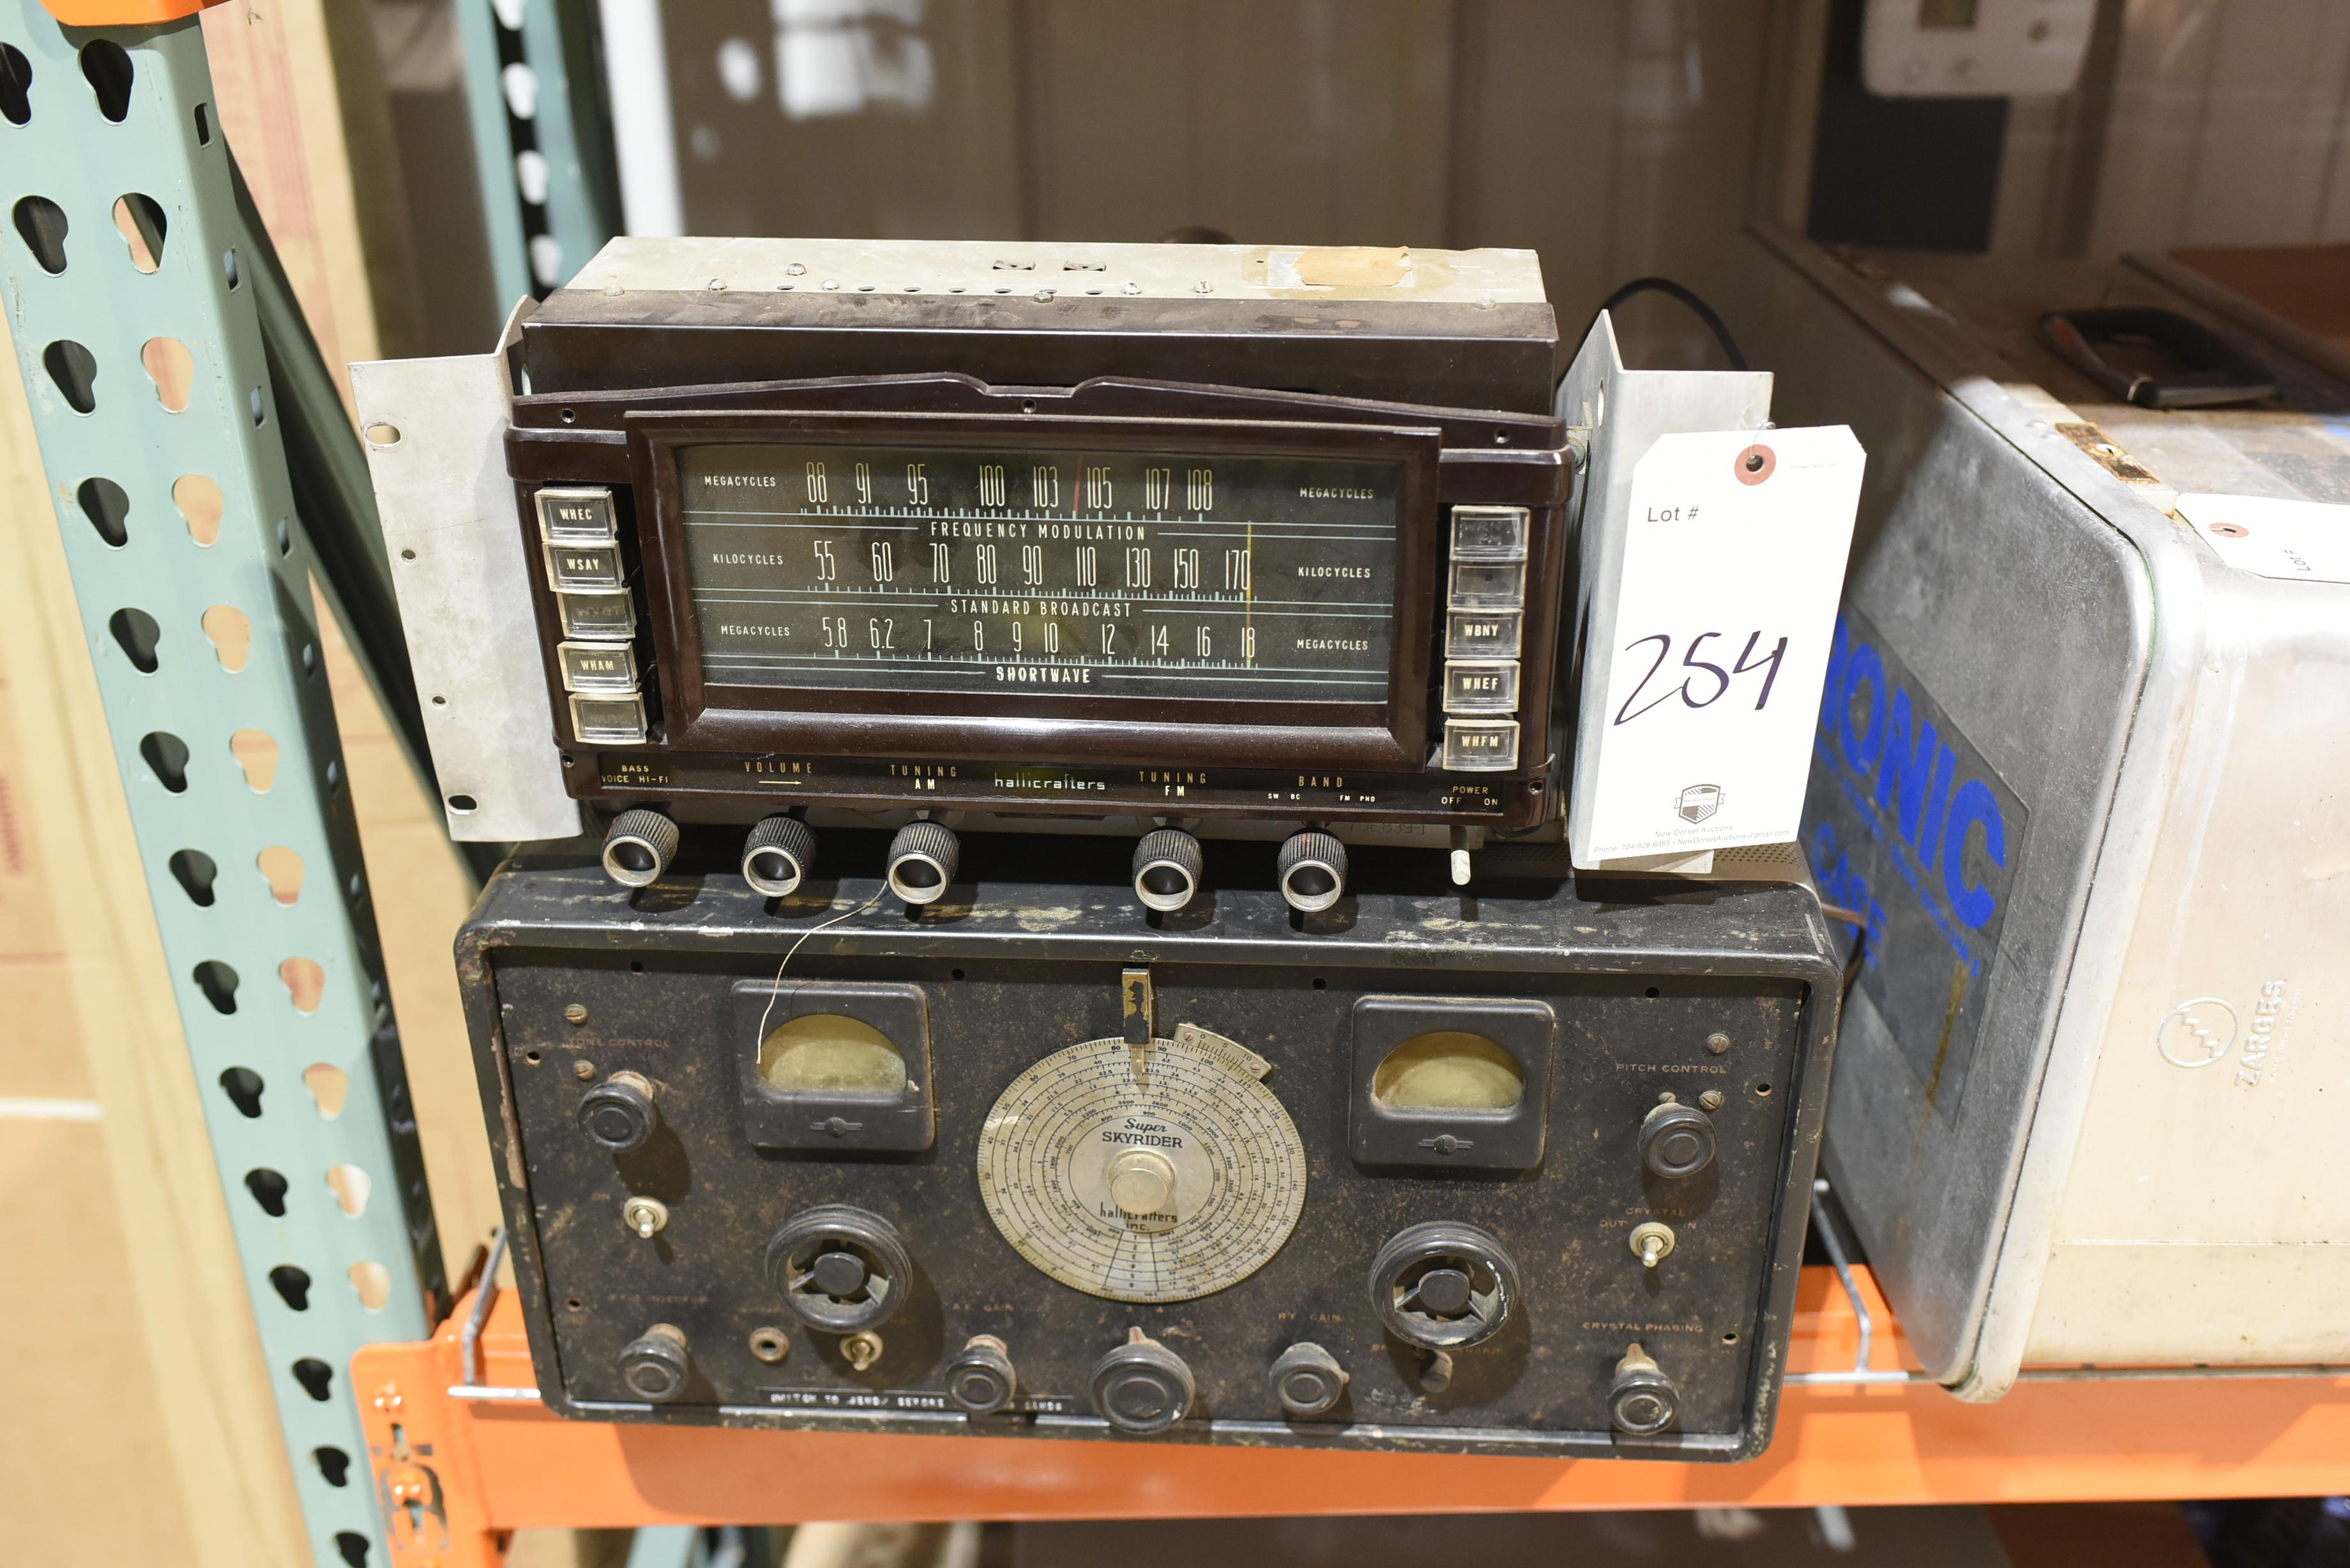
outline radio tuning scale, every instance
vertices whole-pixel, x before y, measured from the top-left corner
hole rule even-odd
[[[1000,1232],[1026,1261],[1061,1283],[1098,1297],[1138,1303],[1183,1302],[1222,1291],[1255,1272],[1284,1245],[1302,1210],[1305,1189],[1305,1151],[1291,1117],[1263,1081],[1271,1064],[1234,1042],[1189,1023],[1139,1046],[1118,1036],[1087,1041],[1043,1058],[1017,1075],[990,1111],[978,1139],[977,1167],[983,1204]]]

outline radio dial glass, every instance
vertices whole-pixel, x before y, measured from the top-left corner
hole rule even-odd
[[[1022,691],[1091,697],[1324,703],[1385,703],[1394,648],[1401,465],[1398,462],[1285,456],[722,442],[682,446],[677,463],[691,611],[704,681],[718,686],[958,692]]]

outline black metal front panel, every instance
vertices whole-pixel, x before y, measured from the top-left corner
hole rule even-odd
[[[598,1417],[1109,1437],[1087,1390],[1097,1362],[1139,1328],[1188,1362],[1199,1397],[1175,1439],[1744,1458],[1764,1444],[1785,1339],[1834,1012],[1833,967],[1811,894],[1795,887],[1721,887],[1654,896],[1618,882],[1590,902],[1558,884],[1512,885],[1511,897],[1367,896],[1301,922],[1270,891],[1226,887],[1207,912],[1177,923],[1142,915],[1119,879],[1043,888],[983,880],[924,917],[863,912],[814,934],[791,955],[783,987],[888,982],[920,992],[935,1133],[928,1147],[899,1154],[780,1147],[752,1132],[743,1061],[758,1048],[737,996],[769,989],[785,950],[870,890],[848,880],[768,908],[727,877],[680,878],[630,898],[589,867],[503,873],[460,948],[495,1137],[515,1141],[502,1164],[541,1387],[557,1408]],[[1305,1147],[1305,1198],[1296,1227],[1268,1263],[1223,1291],[1163,1305],[1109,1300],[1058,1283],[1012,1250],[983,1207],[975,1154],[987,1112],[1014,1076],[1054,1051],[1121,1033],[1120,971],[1149,970],[1161,1037],[1192,1023],[1253,1051]],[[1451,998],[1547,1003],[1555,1015],[1539,1164],[1482,1158],[1474,1137],[1454,1140],[1453,1164],[1362,1165],[1350,1153],[1358,1022],[1421,999],[1440,1027]],[[1423,1220],[1467,1221],[1513,1254],[1523,1288],[1498,1334],[1454,1355],[1449,1386],[1374,1313],[1367,1277],[1383,1241]],[[881,1355],[860,1372],[843,1337],[796,1322],[768,1277],[769,1241],[792,1216],[820,1204],[853,1204],[895,1225],[914,1262],[910,1291],[879,1330]],[[1708,1170],[1677,1182],[1645,1172],[1638,1137],[1663,1095],[1694,1106],[1711,1090],[1720,1153]],[[1681,1418],[1664,1437],[1639,1442],[1610,1432],[1609,1381],[1636,1341],[1679,1389]],[[975,1334],[1003,1340],[1021,1385],[1014,1413],[967,1417],[944,1398],[945,1364]],[[582,1096],[629,1072],[654,1085],[660,1127],[641,1148],[610,1154],[580,1130]],[[1274,1356],[1301,1341],[1330,1350],[1352,1381],[1327,1417],[1286,1419],[1266,1378]],[[684,1332],[691,1373],[675,1401],[647,1405],[621,1381],[620,1353],[656,1323]],[[666,1205],[666,1225],[648,1239],[623,1223],[623,1204],[639,1194]],[[1650,1220],[1672,1227],[1671,1253],[1644,1268],[1630,1232]],[[758,1330],[788,1337],[780,1362],[753,1355]]]

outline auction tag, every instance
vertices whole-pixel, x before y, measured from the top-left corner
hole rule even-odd
[[[2230,567],[2276,579],[2350,583],[2350,506],[2303,501],[2205,493],[2180,494],[2176,507]]]
[[[1660,437],[1634,468],[1612,633],[1599,645],[1606,617],[1593,615],[1594,644],[1586,649],[1579,747],[1597,749],[1596,783],[1570,803],[1570,850],[1577,866],[1794,840],[1797,836],[1815,726],[1866,456],[1848,426],[1669,435]]]

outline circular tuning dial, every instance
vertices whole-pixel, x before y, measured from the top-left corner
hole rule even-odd
[[[1637,1140],[1644,1169],[1659,1178],[1678,1180],[1695,1176],[1711,1165],[1716,1154],[1716,1135],[1711,1120],[1701,1109],[1670,1101],[1655,1106],[1645,1117]]]
[[[1115,1300],[1161,1303],[1195,1299],[1235,1284],[1268,1262],[1288,1240],[1302,1210],[1307,1171],[1302,1138],[1278,1097],[1263,1082],[1272,1064],[1232,1041],[1187,1023],[1171,1037],[1131,1046],[1119,1037],[1091,1041],[1042,1056],[1009,1084],[984,1120],[976,1148],[980,1190],[988,1214],[1009,1243],[1034,1266],[1074,1289]]]
[[[1497,1239],[1477,1227],[1452,1221],[1431,1221],[1409,1227],[1392,1237],[1375,1257],[1369,1290],[1374,1306],[1388,1330],[1411,1345],[1448,1352],[1481,1343],[1499,1331],[1513,1310],[1519,1293],[1519,1275],[1513,1258]]]
[[[1196,1396],[1196,1385],[1187,1364],[1180,1355],[1135,1329],[1128,1343],[1110,1352],[1097,1364],[1090,1382],[1095,1406],[1113,1427],[1129,1433],[1145,1435],[1167,1431],[1187,1416]]]
[[[651,1083],[634,1072],[618,1072],[583,1095],[577,1114],[580,1127],[594,1143],[613,1153],[625,1153],[640,1147],[650,1138],[660,1120]]]
[[[900,1304],[910,1283],[911,1260],[895,1227],[881,1217],[847,1205],[824,1205],[803,1211],[785,1223],[771,1241],[766,1254],[766,1273],[791,1312],[812,1327],[829,1333],[849,1334],[874,1328],[888,1319]]]

